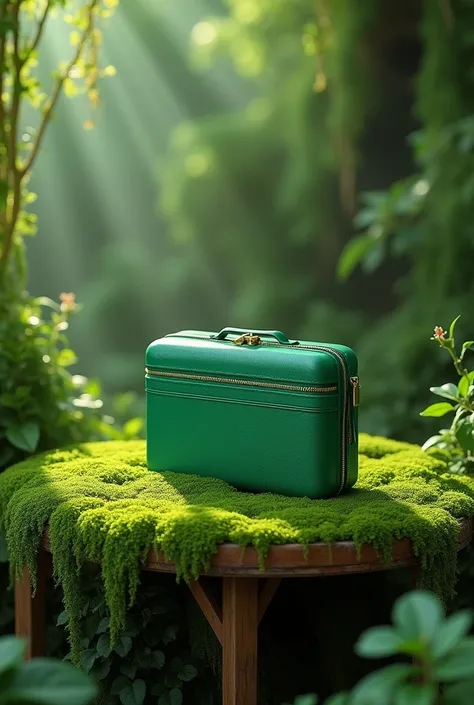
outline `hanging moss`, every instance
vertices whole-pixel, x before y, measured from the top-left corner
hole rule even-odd
[[[449,600],[454,587],[459,529],[458,518],[474,515],[474,479],[445,474],[444,464],[411,445],[362,435],[360,439],[360,479],[354,492],[332,500],[314,500],[266,494],[240,493],[222,481],[172,473],[152,473],[146,469],[144,442],[95,443],[39,455],[9,469],[0,476],[0,521],[5,530],[10,553],[12,576],[19,577],[27,564],[35,581],[36,556],[45,525],[49,523],[55,578],[62,584],[74,657],[80,655],[80,628],[81,602],[79,572],[85,561],[101,562],[105,595],[110,614],[111,634],[114,639],[124,624],[128,604],[133,603],[140,578],[140,569],[150,548],[160,549],[177,566],[177,579],[189,580],[206,570],[218,544],[226,541],[257,547],[262,567],[270,545],[297,542],[305,546],[317,541],[353,540],[359,548],[364,543],[370,543],[388,560],[393,539],[411,538],[422,568],[422,584]]]

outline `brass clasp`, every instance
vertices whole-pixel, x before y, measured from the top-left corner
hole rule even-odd
[[[233,344],[238,345],[246,345],[255,346],[260,344],[261,340],[259,336],[249,333],[242,335],[238,338],[233,341]]]

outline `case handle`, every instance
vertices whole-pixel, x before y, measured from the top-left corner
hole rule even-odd
[[[276,330],[253,330],[237,328],[226,327],[216,334],[211,336],[212,339],[217,340],[224,340],[229,334],[236,334],[240,336],[234,343],[243,344],[258,345],[260,341],[260,337],[271,337],[276,339],[281,345],[298,345],[298,341],[290,341],[283,332]]]

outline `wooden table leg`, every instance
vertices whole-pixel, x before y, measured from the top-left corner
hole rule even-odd
[[[22,579],[15,583],[15,636],[26,638],[27,642],[25,656],[27,660],[45,655],[45,636],[46,626],[45,622],[46,584],[50,567],[50,557],[41,551],[38,555],[37,578],[37,588],[34,596],[31,585],[29,569],[25,567]]]
[[[257,654],[259,585],[258,578],[245,578],[223,577],[223,586],[223,705],[257,705]]]

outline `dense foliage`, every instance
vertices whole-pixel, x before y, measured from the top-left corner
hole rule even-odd
[[[84,440],[102,440],[138,437],[142,427],[141,419],[130,419],[121,426],[116,423],[114,418],[103,414],[99,383],[71,373],[68,368],[76,363],[76,356],[68,345],[67,333],[70,317],[77,308],[73,294],[63,294],[61,304],[45,298],[33,299],[25,295],[6,309],[4,317],[0,321],[0,453],[0,470],[34,452]],[[118,403],[121,421],[128,409],[120,407],[120,399]]]

